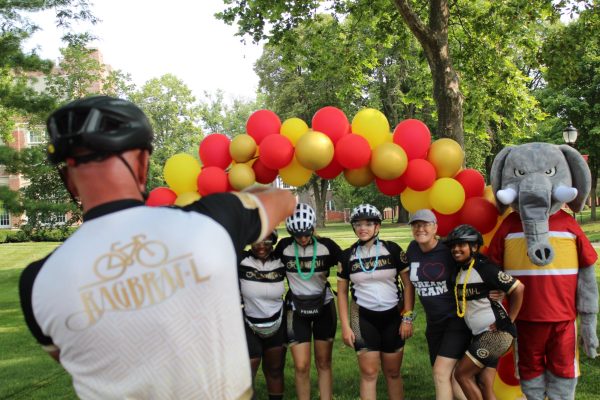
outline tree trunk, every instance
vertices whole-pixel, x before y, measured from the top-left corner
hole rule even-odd
[[[449,6],[447,0],[429,0],[429,26],[425,25],[409,4],[409,0],[393,0],[403,18],[423,48],[429,64],[433,80],[433,96],[436,103],[438,116],[437,133],[441,137],[446,137],[455,140],[464,148],[463,123],[463,97],[459,88],[459,77],[452,65],[449,51],[448,36]]]
[[[328,187],[328,180],[317,177],[316,179],[312,179],[311,184],[315,201],[315,211],[317,215],[317,228],[324,228],[326,225],[326,206]]]

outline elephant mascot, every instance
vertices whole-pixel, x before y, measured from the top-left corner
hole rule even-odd
[[[528,400],[543,400],[574,399],[579,370],[577,343],[577,314],[580,318],[580,333],[585,353],[592,358],[597,356],[598,339],[596,333],[598,306],[598,290],[594,267],[598,257],[590,242],[584,234],[574,218],[560,208],[565,202],[574,212],[582,209],[591,187],[591,176],[589,168],[580,153],[568,146],[543,143],[529,143],[503,149],[494,159],[491,171],[491,183],[501,215],[510,205],[514,211],[504,219],[490,243],[489,256],[509,273],[523,282],[526,288],[523,305],[516,322],[518,334],[517,339],[518,369],[522,390]]]

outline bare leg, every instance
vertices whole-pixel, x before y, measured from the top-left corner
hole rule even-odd
[[[465,398],[460,387],[453,377],[453,372],[458,360],[451,358],[441,356],[437,356],[433,366],[433,377],[436,395],[436,400],[452,400],[456,398],[460,400],[464,400]]]
[[[315,340],[314,344],[315,362],[318,373],[318,380],[320,396],[320,400],[331,400],[333,396],[332,373],[331,360],[332,362],[332,355],[333,341]]]
[[[283,395],[284,391],[284,368],[286,349],[283,345],[279,347],[270,348],[266,350],[263,356],[263,372],[265,376],[268,391],[269,395]]]
[[[486,400],[496,400],[495,394],[493,390],[493,384],[495,379],[496,373],[496,369],[491,367],[485,367],[480,373],[477,379],[482,392],[483,398]]]
[[[482,400],[483,398],[481,391],[475,380],[475,376],[481,372],[481,368],[474,363],[466,354],[458,363],[455,370],[455,376],[463,391],[468,400]]]
[[[403,357],[403,351],[396,353],[381,353],[381,357],[384,375],[386,379],[388,391],[388,398],[391,400],[404,400],[404,395],[403,382],[400,371]]]
[[[377,380],[380,368],[380,353],[375,351],[370,351],[366,352],[358,353],[358,360],[360,372],[360,400],[376,400],[376,388]]]
[[[295,375],[295,379],[297,398],[300,400],[310,400],[310,374],[311,356],[310,352],[311,346],[310,342],[294,344],[290,349],[294,361]]]

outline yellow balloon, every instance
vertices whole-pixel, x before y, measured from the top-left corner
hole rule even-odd
[[[464,159],[464,151],[456,141],[448,138],[443,138],[435,141],[431,144],[428,154],[427,159],[432,163],[436,170],[436,174],[438,178],[445,177],[453,177],[461,169]]]
[[[253,158],[257,151],[257,146],[255,141],[250,135],[244,134],[240,134],[233,138],[230,143],[229,150],[231,156],[234,161],[243,163],[248,161]]]
[[[460,183],[454,179],[450,178],[439,178],[434,183],[430,189],[429,200],[432,207],[434,209],[440,213],[448,215],[457,212],[463,206],[465,199],[465,193],[464,189]]]
[[[386,142],[390,131],[390,126],[388,120],[382,112],[378,110],[370,108],[366,108],[359,111],[352,120],[352,132],[365,138],[368,142],[371,149],[374,149],[381,144]]]
[[[493,387],[493,391],[496,396],[497,400],[526,400],[526,399],[521,390],[520,386],[509,385],[501,380],[498,374],[494,377]]]
[[[408,212],[413,213],[420,209],[430,209],[431,207],[429,200],[429,195],[430,189],[423,191],[416,191],[408,187],[401,193],[400,198],[402,205]]]
[[[334,147],[333,143],[329,137],[323,133],[315,131],[309,131],[300,137],[296,144],[295,151],[295,156],[300,164],[306,168],[313,171],[321,169],[327,166],[332,160],[334,156]]]
[[[375,148],[372,153],[370,164],[371,169],[374,174],[381,179],[390,180],[397,178],[403,174],[407,167],[408,160],[405,151],[398,145],[394,143],[383,143]]]
[[[302,135],[309,131],[308,125],[302,119],[295,117],[288,119],[284,121],[280,128],[280,133],[288,138],[295,147],[297,142]]]
[[[201,168],[199,161],[189,154],[179,153],[172,156],[167,160],[163,169],[163,176],[170,189],[179,195],[188,192],[197,192],[197,178]]]
[[[255,182],[255,173],[251,166],[247,164],[240,163],[236,164],[230,168],[228,176],[229,182],[234,189],[240,191],[254,184]]]
[[[200,199],[201,197],[199,193],[197,192],[185,192],[180,194],[179,194],[174,204],[181,207],[188,205]]]
[[[355,169],[345,169],[343,173],[347,182],[356,187],[363,187],[368,185],[374,180],[375,176],[371,170],[368,165],[363,167]]]
[[[305,185],[309,181],[312,174],[312,171],[308,169],[301,165],[295,156],[290,163],[285,167],[279,170],[279,175],[284,183],[291,186],[297,187]]]

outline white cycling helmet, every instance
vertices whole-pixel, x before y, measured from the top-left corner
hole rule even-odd
[[[315,212],[311,206],[305,203],[298,203],[293,214],[286,219],[286,227],[288,232],[293,236],[304,236],[311,235],[316,224],[316,216]]]
[[[381,223],[382,219],[382,215],[376,207],[370,204],[360,204],[353,209],[351,213],[350,220],[351,224],[352,223],[359,220],[369,220],[376,221]]]

